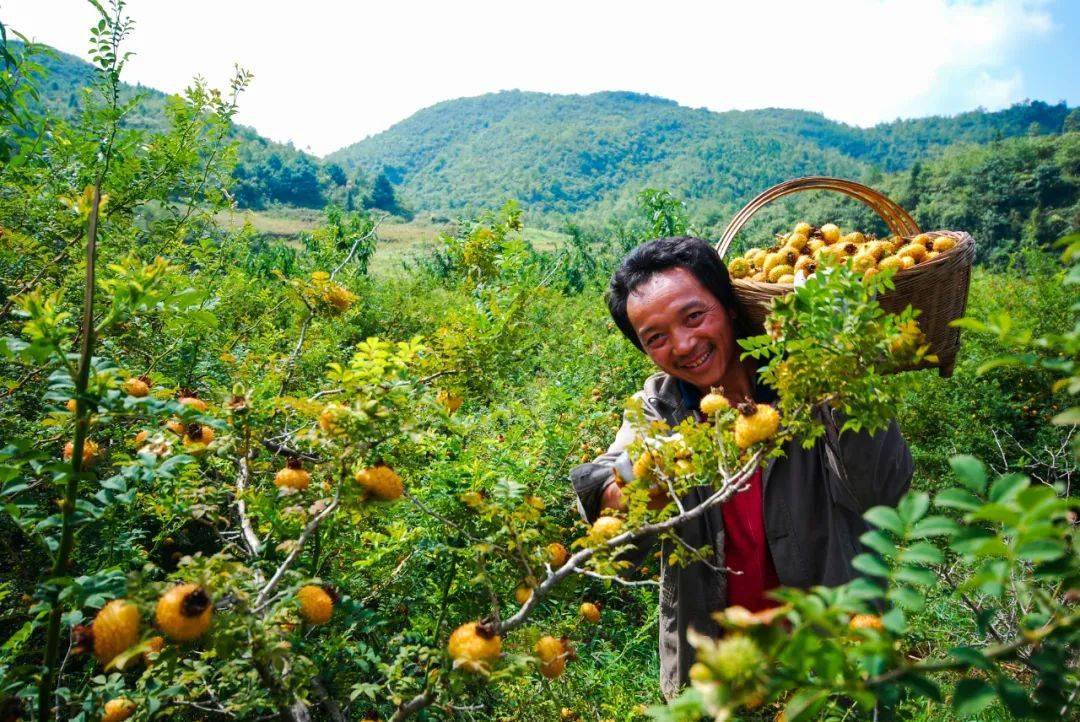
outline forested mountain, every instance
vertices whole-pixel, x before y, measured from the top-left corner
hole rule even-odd
[[[276,143],[261,136],[251,128],[237,125],[234,132],[238,144],[238,163],[234,171],[233,195],[241,206],[248,208],[261,208],[273,202],[304,207],[321,208],[331,199],[345,202],[357,177],[347,178],[342,169],[301,151],[289,144]],[[72,117],[80,108],[86,89],[93,82],[93,69],[88,63],[74,56],[39,45],[44,51],[34,55],[45,74],[40,86],[40,101],[50,111],[63,117]],[[167,122],[165,110],[167,94],[144,86],[122,85],[124,100],[139,94],[141,100],[128,115],[127,122],[130,126],[155,130],[162,130]],[[8,41],[17,49],[22,47],[20,43]]]
[[[405,197],[418,209],[452,212],[471,207],[490,206],[512,196],[536,212],[566,214],[592,211],[601,216],[627,206],[644,185],[668,188],[678,197],[725,209],[772,184],[797,175],[825,174],[864,178],[909,168],[913,162],[960,143],[981,143],[1024,134],[1060,132],[1070,111],[1066,104],[1024,103],[999,112],[974,111],[956,116],[898,121],[864,129],[829,120],[819,113],[780,109],[722,112],[688,108],[669,100],[626,92],[607,92],[581,96],[510,91],[444,102],[420,111],[386,131],[327,156],[347,168],[385,168],[390,180],[402,186]]]

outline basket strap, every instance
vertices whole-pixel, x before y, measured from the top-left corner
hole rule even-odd
[[[908,236],[917,235],[920,231],[917,224],[908,213],[893,201],[872,188],[849,180],[819,176],[812,176],[790,180],[772,187],[761,193],[747,204],[737,213],[725,230],[717,246],[717,250],[721,258],[725,255],[736,235],[758,210],[774,200],[790,194],[807,190],[829,190],[841,193],[862,202],[869,207],[881,218],[892,233],[898,236]]]

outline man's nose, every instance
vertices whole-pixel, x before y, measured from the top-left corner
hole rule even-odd
[[[672,349],[677,356],[685,356],[693,352],[694,346],[694,341],[693,334],[685,332],[677,332],[673,334],[673,344]]]

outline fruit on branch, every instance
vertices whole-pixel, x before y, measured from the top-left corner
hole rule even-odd
[[[193,423],[186,426],[183,441],[186,452],[196,454],[204,452],[213,440],[215,435],[213,429],[206,425],[197,423]]]
[[[144,375],[137,377],[132,377],[126,380],[122,386],[124,392],[131,396],[138,398],[146,397],[149,394],[150,388],[149,378]]]
[[[184,642],[192,641],[204,635],[210,627],[213,611],[213,603],[208,593],[201,585],[191,583],[174,586],[159,598],[156,606],[155,615],[156,624],[166,636],[175,641]]]
[[[708,416],[724,411],[730,408],[730,404],[727,399],[722,393],[712,392],[703,397],[699,405],[701,412]]]
[[[83,468],[92,468],[98,460],[100,449],[97,443],[89,439],[85,439],[82,452],[82,464]],[[63,460],[70,462],[74,454],[74,441],[68,441],[65,445],[63,452]]]
[[[140,615],[136,605],[125,599],[116,599],[107,603],[96,615],[91,625],[94,655],[100,663],[107,666],[116,656],[138,643],[140,628]]]
[[[324,408],[319,417],[319,424],[320,428],[325,434],[333,436],[343,433],[342,423],[349,411],[340,404],[331,403]]]
[[[369,497],[381,501],[394,501],[401,497],[404,492],[403,482],[400,476],[388,466],[380,462],[373,466],[358,471],[355,475],[356,481],[362,486]]]
[[[163,637],[159,636],[154,636],[145,641],[145,650],[142,656],[144,662],[149,666],[152,662],[151,655],[156,655],[161,653],[164,648],[165,641]]]
[[[524,605],[533,595],[533,590],[529,587],[525,585],[520,585],[515,590],[515,601],[520,605]]]
[[[65,405],[68,411],[73,414],[77,412],[77,400],[73,398],[68,399]]]
[[[717,642],[704,656],[703,660],[717,680],[729,683],[743,683],[752,679],[765,661],[765,657],[755,641],[742,634],[730,634]]]
[[[574,658],[574,651],[570,646],[566,638],[556,638],[552,636],[543,636],[537,642],[534,649],[541,662],[540,670],[542,675],[549,679],[554,679],[560,676],[564,672],[567,659]]]
[[[136,706],[134,702],[124,697],[119,697],[110,700],[105,704],[101,722],[121,722],[132,716],[136,710]]]
[[[135,445],[140,445],[144,443],[149,437],[149,433],[146,429],[138,431],[133,440]]]
[[[452,414],[459,409],[463,402],[462,397],[451,393],[441,388],[436,395],[436,401],[445,408],[448,413]]]
[[[755,444],[769,439],[774,436],[779,427],[780,420],[779,413],[772,407],[766,404],[757,404],[748,400],[737,407],[740,413],[736,420],[734,434],[736,443],[739,448],[744,450]]]
[[[274,483],[278,488],[299,491],[305,490],[309,485],[311,480],[310,473],[303,469],[301,460],[296,458],[290,457],[286,463],[286,467],[282,468],[275,474]]]
[[[598,623],[601,617],[601,613],[597,604],[590,602],[584,602],[579,606],[579,611],[582,617],[587,621],[594,624]]]
[[[454,668],[460,667],[472,672],[486,673],[490,671],[490,664],[501,655],[501,639],[496,632],[495,625],[487,620],[472,622],[461,625],[451,634],[448,644],[448,653],[454,661]]]
[[[701,662],[695,662],[691,667],[688,673],[688,677],[692,682],[705,683],[714,681],[713,673],[707,665]]]
[[[852,617],[849,622],[849,629],[854,630],[862,630],[867,629],[871,630],[882,631],[884,627],[881,617],[871,614],[857,614]]]
[[[299,589],[297,595],[300,605],[300,615],[308,623],[314,625],[320,625],[329,621],[333,613],[334,597],[326,588],[314,585],[305,585]]]
[[[546,550],[550,564],[553,569],[557,569],[563,566],[569,558],[569,553],[565,546],[560,543],[554,542],[547,545]]]
[[[638,456],[634,462],[632,467],[634,478],[646,481],[654,479],[658,461],[649,450],[647,450]]]
[[[186,426],[178,418],[173,418],[165,423],[165,427],[170,431],[181,437],[185,436],[186,432]]]
[[[205,413],[208,408],[207,402],[199,398],[195,392],[185,389],[181,389],[178,393],[178,404],[190,407],[201,413]]]
[[[623,521],[617,517],[611,516],[601,516],[592,525],[589,536],[591,541],[595,543],[602,543],[616,536],[621,532],[623,525]]]
[[[328,305],[333,313],[342,313],[348,310],[358,298],[357,296],[338,284],[333,283],[329,283],[323,291],[320,298]]]

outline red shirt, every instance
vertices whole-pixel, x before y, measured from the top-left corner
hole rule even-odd
[[[766,597],[766,592],[779,586],[779,581],[769,549],[764,526],[764,516],[762,472],[760,468],[751,476],[749,488],[737,493],[720,506],[725,527],[725,558],[727,567],[731,570],[728,574],[728,606],[741,606],[752,612],[759,611],[777,606],[776,602]]]

